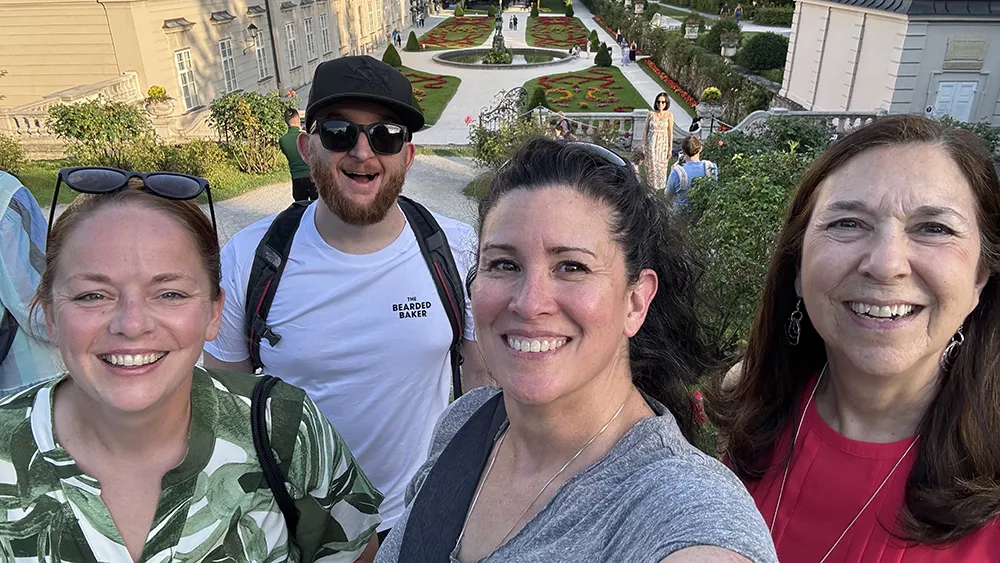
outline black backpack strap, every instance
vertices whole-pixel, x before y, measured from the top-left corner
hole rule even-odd
[[[500,428],[507,418],[502,393],[498,393],[477,410],[448,443],[426,477],[411,505],[398,559],[398,563],[428,563],[448,561],[463,527],[468,510]]]
[[[0,320],[0,362],[3,362],[10,350],[19,328],[17,321],[13,314],[5,308],[3,308],[3,314]]]
[[[462,359],[461,348],[463,339],[466,301],[461,277],[458,271],[450,245],[444,232],[431,213],[422,205],[404,196],[399,196],[399,205],[415,233],[418,244],[427,264],[453,331],[453,337],[450,349],[454,395],[456,399],[462,395],[461,370]]]
[[[251,395],[251,430],[254,446],[263,475],[285,519],[289,532],[289,537],[294,540],[299,519],[299,514],[294,502],[285,485],[285,479],[271,446],[266,419],[267,401],[273,387],[282,380],[270,375],[262,375],[256,382]]]
[[[250,348],[250,360],[255,371],[263,367],[260,357],[260,343],[262,338],[266,338],[273,347],[280,341],[280,335],[276,334],[266,322],[282,274],[288,259],[294,237],[309,202],[300,200],[279,213],[256,248],[248,283],[245,305],[245,326]]]

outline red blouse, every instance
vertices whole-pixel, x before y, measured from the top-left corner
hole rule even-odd
[[[834,544],[912,443],[914,438],[884,444],[855,441],[842,436],[825,423],[817,411],[814,400],[809,405],[792,459],[778,515],[774,519],[791,433],[791,427],[779,437],[771,470],[761,480],[747,485],[768,527],[775,520],[772,535],[780,561],[790,563],[818,563]],[[905,485],[917,455],[917,445],[906,456],[872,502],[826,559],[826,563],[1000,563],[1000,519],[995,519],[950,547],[911,546],[892,536],[888,530],[895,530],[898,510],[903,506]],[[812,390],[812,382],[802,400],[806,400]],[[801,411],[793,420],[797,425]]]

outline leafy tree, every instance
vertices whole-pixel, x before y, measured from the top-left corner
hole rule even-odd
[[[285,109],[294,105],[281,99],[277,91],[262,95],[256,92],[233,92],[213,101],[210,106],[211,115],[208,123],[217,133],[223,145],[230,153],[238,169],[243,172],[257,174],[268,172],[276,168],[278,152],[276,139],[288,129],[283,117]]]
[[[79,103],[54,105],[49,110],[49,128],[59,136],[67,140],[67,154],[85,164],[111,166],[121,168],[133,168],[128,158],[134,144],[146,137],[152,137],[152,126],[147,114],[135,104],[111,101],[99,98]]]
[[[398,67],[402,66],[402,61],[400,56],[394,45],[390,43],[387,48],[381,60],[392,67]]]
[[[421,50],[419,41],[414,31],[411,31],[408,36],[407,43],[404,50],[408,52],[417,52]]]
[[[705,50],[718,56],[721,49],[721,39],[724,33],[733,33],[741,37],[742,33],[740,26],[734,19],[727,18],[716,21],[708,32],[700,36],[698,42]]]
[[[13,174],[17,174],[23,166],[25,161],[23,149],[17,140],[0,133],[0,171],[5,171]]]
[[[772,32],[768,32],[750,37],[737,54],[736,61],[741,65],[752,71],[759,71],[773,69],[784,68],[789,44],[788,38]]]
[[[596,55],[595,54],[594,65],[601,67],[608,67],[612,66],[612,60],[606,43],[602,42]]]

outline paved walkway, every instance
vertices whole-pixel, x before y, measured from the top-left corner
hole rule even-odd
[[[740,21],[741,30],[745,32],[771,32],[787,36],[790,35],[790,27],[760,25],[747,21]],[[652,3],[661,5],[675,10],[697,14],[707,19],[716,20],[720,19],[719,15],[696,11],[687,7],[682,7],[673,5],[666,2],[661,2],[654,0],[648,0]],[[678,20],[672,18],[674,22]],[[663,16],[667,18],[670,16]],[[680,24],[683,22],[676,22]]]
[[[583,70],[592,66],[594,53],[585,53],[586,57],[551,66],[532,68],[511,68],[502,70],[452,67],[434,62],[431,57],[443,51],[415,52],[400,51],[403,65],[425,72],[456,76],[462,79],[460,87],[436,124],[414,135],[414,143],[433,145],[468,144],[468,128],[465,122],[467,115],[474,118],[485,108],[492,106],[496,95],[500,92],[521,86],[527,81],[541,76]],[[504,42],[510,47],[527,47],[525,36],[529,13],[529,9],[513,8],[504,12]],[[616,48],[613,52],[614,63],[650,105],[662,88],[636,64],[623,68],[620,63],[620,54]],[[599,40],[613,46],[614,38],[598,26],[585,6],[578,2],[574,4],[575,14],[588,29],[598,29]],[[424,28],[408,28],[403,31],[405,38],[411,29],[421,35],[451,16],[452,11],[442,11],[441,15],[428,17]],[[683,110],[674,112],[676,125],[686,129],[690,124],[690,118]],[[507,21],[512,13],[519,17],[519,30],[507,30]],[[482,47],[492,45],[492,34],[484,40]],[[673,104],[683,103],[672,95]]]

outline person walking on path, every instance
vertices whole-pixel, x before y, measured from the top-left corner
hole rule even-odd
[[[741,20],[743,15],[743,9],[741,4],[737,4],[737,5],[734,11],[734,16],[736,23],[740,23]]]
[[[669,162],[672,155],[674,117],[670,109],[670,97],[664,92],[660,92],[654,100],[653,109],[647,116],[645,126],[645,136],[643,140],[640,157],[645,163],[645,178],[648,185],[657,190],[665,190],[669,167]]]
[[[297,223],[287,221],[295,205],[278,216],[260,220],[236,234],[222,251],[223,286],[226,296],[219,338],[205,345],[205,366],[248,372],[258,368],[305,389],[342,435],[375,487],[384,494],[379,531],[383,537],[402,513],[405,488],[426,457],[435,423],[449,402],[458,365],[463,365],[455,393],[486,383],[467,302],[461,288],[474,261],[475,231],[467,224],[435,214],[399,195],[416,152],[409,133],[423,128],[424,117],[412,104],[412,85],[400,71],[369,56],[349,56],[327,61],[316,67],[298,146],[316,181],[320,200],[298,209]],[[261,293],[260,264],[256,256],[274,248],[272,227],[279,219],[281,232],[292,232],[277,247],[288,249],[283,266],[275,293]],[[429,252],[453,259],[441,266]],[[271,300],[265,312],[259,308],[269,294]]]
[[[622,54],[621,62],[623,66],[629,66],[630,60],[630,49],[628,43],[624,42],[621,44]]]
[[[287,159],[292,180],[292,196],[294,201],[312,201],[318,198],[316,187],[310,176],[310,166],[302,159],[297,146],[297,139],[301,132],[299,110],[295,108],[286,108],[284,118],[288,127],[287,131],[278,140],[279,148]]]
[[[637,43],[633,41],[630,45],[629,52],[629,62],[633,64],[636,60],[638,47]]]

